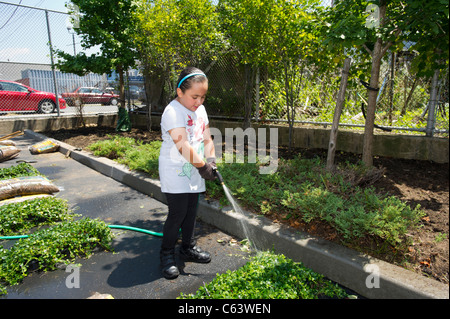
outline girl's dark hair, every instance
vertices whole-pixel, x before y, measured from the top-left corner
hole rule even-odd
[[[183,93],[187,90],[191,88],[193,83],[201,83],[205,81],[207,81],[207,77],[204,74],[204,72],[197,68],[193,67],[187,67],[181,72],[177,82],[177,88],[179,87],[182,91]],[[180,86],[180,83],[184,78],[190,74],[194,74],[192,73],[201,73],[198,75],[194,75],[185,79]]]

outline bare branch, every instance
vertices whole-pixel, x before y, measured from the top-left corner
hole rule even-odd
[[[387,51],[395,42],[395,39],[394,41],[390,41],[382,48],[381,52],[381,56],[385,56],[384,55]],[[397,30],[394,37],[397,38],[400,34],[402,31],[401,29],[397,29]]]
[[[366,45],[367,44],[363,44],[363,46],[365,49],[370,55],[371,57],[373,53],[372,52]]]

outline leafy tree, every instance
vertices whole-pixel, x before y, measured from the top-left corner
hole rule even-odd
[[[323,43],[347,47],[352,47],[368,52],[371,58],[371,71],[368,89],[368,103],[364,137],[363,154],[363,161],[368,167],[373,165],[372,151],[374,122],[379,83],[381,60],[388,50],[394,51],[402,48],[406,41],[416,42],[413,47],[421,51],[416,62],[425,71],[426,69],[433,70],[437,67],[443,67],[438,61],[448,58],[448,48],[449,42],[448,38],[449,18],[448,1],[438,0],[425,1],[417,0],[402,1],[398,0],[359,1],[335,0],[335,6],[329,11],[328,22],[330,27],[327,33],[327,40]],[[367,9],[374,8],[374,13]]]
[[[266,0],[222,0],[219,4],[225,34],[228,35],[231,45],[238,51],[247,70],[247,83],[245,108],[246,112],[244,128],[250,126],[251,105],[253,90],[248,84],[254,81],[249,70],[260,67],[268,66],[280,75],[279,79],[284,83],[284,95],[286,99],[288,119],[290,127],[290,147],[292,143],[292,131],[295,115],[295,107],[298,103],[298,97],[302,86],[303,72],[307,66],[311,67],[318,60],[320,49],[318,45],[318,33],[321,13],[320,2],[314,0],[308,1],[304,0],[288,1]]]
[[[299,99],[300,91],[303,86],[304,74],[306,69],[312,71],[314,65],[319,65],[323,54],[327,54],[319,47],[319,31],[320,19],[322,11],[320,5],[320,1],[308,0],[310,1],[285,1],[279,2],[275,9],[276,24],[277,28],[274,30],[272,47],[274,53],[275,63],[279,62],[284,78],[285,93],[288,119],[289,125],[289,151],[291,151],[292,143],[292,134],[296,112],[296,108],[300,101]]]
[[[60,59],[56,66],[62,71],[83,75],[90,72],[111,74],[114,69],[119,76],[120,94],[121,107],[125,107],[124,76],[124,72],[130,67],[135,66],[137,54],[136,53],[133,34],[136,32],[136,20],[131,17],[136,8],[133,0],[123,0],[119,1],[109,0],[71,0],[79,12],[71,12],[79,17],[78,26],[75,30],[82,40],[81,46],[86,49],[98,46],[100,46],[100,51],[89,56],[85,52],[81,52],[74,56],[62,51],[56,51]]]
[[[218,5],[221,18],[220,17],[223,31],[230,43],[231,49],[236,51],[240,57],[245,70],[245,88],[244,117],[244,129],[250,127],[250,122],[251,118],[255,71],[259,67],[270,64],[274,57],[271,48],[273,41],[273,31],[276,27],[274,20],[273,10],[275,9],[276,1],[272,0],[221,0]]]
[[[138,7],[134,16],[139,26],[139,31],[134,35],[137,49],[144,69],[144,75],[146,79],[146,86],[147,98],[151,105],[160,104],[168,101],[160,101],[165,88],[171,92],[175,91],[174,84],[180,70],[189,65],[196,66],[204,69],[226,46],[218,29],[218,15],[211,0],[139,0],[135,2]]]

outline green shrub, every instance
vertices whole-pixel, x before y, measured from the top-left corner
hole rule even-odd
[[[123,157],[128,149],[135,146],[139,144],[135,139],[127,137],[118,136],[118,135],[113,136],[108,134],[109,139],[96,142],[88,146],[88,149],[92,151],[95,156],[101,156],[106,157],[111,159],[115,159]]]
[[[13,203],[0,206],[0,236],[9,236],[19,234],[24,234],[29,230],[34,227],[45,225],[50,225],[65,220],[73,220],[75,215],[72,215],[69,210],[67,201],[63,199],[50,196],[51,197],[38,198],[17,203]]]
[[[142,171],[148,174],[153,178],[159,178],[159,171],[158,173],[159,162],[158,162],[160,150],[162,142],[160,141],[155,141],[150,143],[128,148],[125,152],[124,156],[118,159],[117,161],[122,164],[127,165],[130,169],[135,170]]]
[[[34,168],[34,167],[27,163],[20,163],[20,164],[13,166],[5,168],[0,168],[0,180],[16,178],[16,177],[33,176],[39,176],[41,175],[38,170]]]
[[[242,267],[234,271],[229,270],[225,273],[217,276],[213,281],[200,287],[195,294],[181,294],[180,298],[191,299],[300,299],[337,298],[346,298],[347,294],[344,290],[321,275],[305,267],[301,263],[297,263],[287,258],[283,255],[279,255],[269,252],[260,252]]]
[[[334,227],[345,241],[349,242],[366,237],[373,236],[397,248],[404,247],[407,242],[407,232],[412,228],[417,227],[424,213],[419,206],[412,208],[395,197],[378,194],[373,187],[361,187],[367,179],[374,176],[374,172],[359,164],[343,164],[339,174],[326,173],[325,164],[319,158],[305,159],[299,156],[289,160],[280,159],[277,173],[264,175],[259,174],[259,163],[236,163],[235,155],[224,154],[224,161],[233,160],[233,164],[223,163],[217,164],[227,186],[243,207],[253,212],[267,214],[281,214],[289,218],[295,218],[307,223],[315,221],[325,222]],[[119,137],[115,137],[111,140],[97,143],[91,149],[103,150],[101,154],[123,154],[116,160],[132,169],[148,173],[152,178],[158,178],[158,159],[161,142],[155,142],[145,145]],[[214,182],[207,181],[207,196],[219,200],[222,205],[229,204],[221,186]]]
[[[342,171],[352,171],[355,175],[347,181],[347,176],[326,173],[324,165],[319,159],[303,159],[299,156],[291,160],[280,160],[278,171],[274,174],[261,176],[258,172],[258,165],[249,163],[237,164],[219,164],[218,167],[228,187],[241,204],[249,210],[267,214],[282,214],[289,218],[299,219],[306,223],[314,221],[326,222],[336,229],[343,239],[348,242],[368,236],[375,236],[396,248],[404,247],[408,239],[407,234],[410,229],[419,225],[419,221],[425,215],[419,205],[413,209],[394,196],[379,195],[373,187],[359,187],[353,182],[363,180],[363,176],[368,173],[367,169],[359,165],[348,165]],[[221,186],[213,182],[208,182],[207,192],[211,197],[220,199],[222,204],[227,204],[227,200],[222,194]]]
[[[0,286],[13,285],[20,283],[30,272],[39,270],[44,271],[55,270],[60,263],[69,263],[74,261],[78,257],[89,256],[98,247],[109,250],[111,241],[113,237],[111,230],[103,221],[86,218],[76,221],[64,221],[50,228],[40,230],[32,234],[27,238],[21,239],[17,242],[9,249],[4,249],[0,247]]]

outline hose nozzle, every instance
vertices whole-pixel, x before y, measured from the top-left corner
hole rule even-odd
[[[221,175],[217,169],[218,168],[213,168],[213,172],[217,178],[221,185],[222,184],[223,186],[224,182],[223,177]]]

